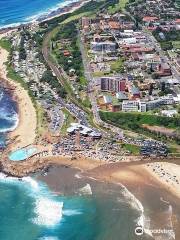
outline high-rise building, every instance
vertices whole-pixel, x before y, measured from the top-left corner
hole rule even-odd
[[[122,92],[120,91],[124,92],[126,88],[126,80],[119,77],[101,77],[99,80],[100,85],[100,89],[103,91],[118,92]]]

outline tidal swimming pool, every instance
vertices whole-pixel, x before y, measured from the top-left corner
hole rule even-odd
[[[10,152],[9,159],[12,161],[21,161],[26,159],[30,157],[37,152],[37,149],[34,147],[29,148],[31,147],[27,148],[20,149],[11,153]]]

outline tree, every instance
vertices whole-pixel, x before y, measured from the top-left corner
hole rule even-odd
[[[166,86],[165,82],[162,82],[161,85],[161,91],[164,92],[166,88]]]
[[[153,95],[152,94],[154,88],[152,83],[150,84],[149,95]]]

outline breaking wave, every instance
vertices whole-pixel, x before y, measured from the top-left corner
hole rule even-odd
[[[35,208],[35,212],[36,216],[33,220],[34,223],[39,225],[43,225],[49,227],[53,227],[60,223],[63,214],[62,212],[63,206],[63,202],[60,202],[46,198],[42,197],[38,198],[40,199],[36,199]]]
[[[0,173],[0,181],[6,183],[15,184],[15,185],[19,184],[27,190],[27,194],[29,194],[34,200],[34,217],[31,219],[32,223],[50,228],[53,228],[59,225],[64,216],[69,216],[82,214],[81,210],[67,209],[63,210],[63,208],[64,202],[56,196],[51,193],[45,184],[42,183],[37,181],[30,177],[16,178],[18,177],[10,177],[3,173]],[[42,239],[46,239],[47,238],[40,238]],[[50,237],[47,239],[51,239]]]

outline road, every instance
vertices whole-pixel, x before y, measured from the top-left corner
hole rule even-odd
[[[152,33],[145,31],[144,27],[143,29],[145,34],[154,47],[156,51],[159,55],[162,61],[163,62],[168,64],[169,65],[170,65],[172,73],[172,76],[178,80],[180,84],[180,74],[178,70],[176,68],[172,63],[169,58],[165,55],[159,43],[152,34]]]
[[[89,98],[91,102],[93,115],[94,116],[94,120],[96,124],[101,125],[109,129],[113,132],[117,134],[122,137],[123,135],[123,130],[119,128],[113,126],[102,121],[99,115],[99,110],[97,104],[96,95],[96,91],[94,86],[96,85],[95,82],[94,78],[93,78],[91,70],[88,59],[87,58],[86,53],[83,42],[81,36],[80,32],[78,30],[79,38],[79,44],[82,57],[84,69],[84,74],[88,82],[88,92]]]
[[[52,71],[59,81],[62,86],[64,86],[65,82],[64,81],[65,77],[67,80],[67,75],[64,71],[59,65],[55,63],[50,60],[50,54],[49,43],[51,40],[51,32],[47,34],[46,34],[44,38],[42,50],[42,53],[46,62]],[[81,123],[85,125],[89,125],[87,119],[87,115],[85,111],[83,110],[81,105],[79,104],[78,99],[76,99],[73,95],[68,92],[69,100],[70,98],[71,102],[70,104],[66,103],[65,102],[63,99],[58,96],[56,96],[56,100],[64,107],[81,122]]]

